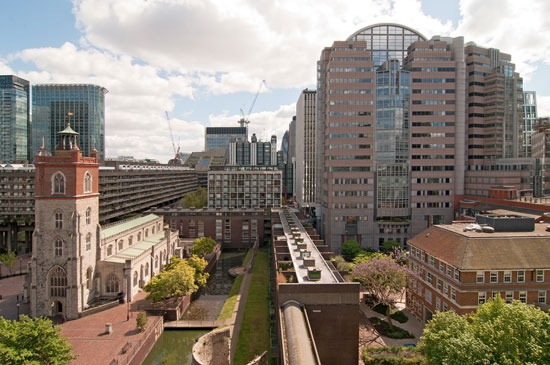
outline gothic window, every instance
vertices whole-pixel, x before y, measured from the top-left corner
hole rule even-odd
[[[155,226],[153,226],[152,229],[152,234],[155,234]]]
[[[57,266],[51,270],[49,275],[50,295],[52,297],[66,297],[67,277],[65,271],[61,267]]]
[[[113,247],[114,246],[110,245],[107,247],[107,256],[111,256],[112,255],[112,251]]]
[[[52,182],[53,182],[53,189],[52,193],[55,194],[65,194],[65,178],[63,174],[59,172],[54,175]]]
[[[147,228],[145,231],[145,237],[148,237],[149,233],[149,231]]]
[[[85,214],[86,224],[90,224],[91,222],[91,209],[92,208],[88,207]]]
[[[54,247],[54,255],[57,257],[61,257],[63,254],[63,241],[59,238],[55,240]]]
[[[90,233],[88,233],[86,237],[86,251],[92,250],[91,249],[91,244],[92,234]]]
[[[133,281],[133,286],[136,286],[138,281],[138,275],[137,271],[134,272]]]
[[[84,179],[84,192],[87,193],[91,193],[92,191],[92,177],[90,173],[88,172],[86,172]]]
[[[63,228],[63,215],[61,211],[56,211],[55,214],[55,228],[59,230]]]
[[[118,243],[118,249],[119,251],[123,250],[123,240],[120,240]]]
[[[118,278],[115,273],[111,273],[107,276],[106,281],[106,292],[109,293],[118,293],[119,291],[119,282]],[[135,283],[137,276],[136,278],[137,272],[134,276],[134,281]]]
[[[86,276],[86,287],[87,289],[91,289],[92,277],[93,271],[92,267],[90,267],[87,269]]]
[[[140,241],[141,241],[141,232],[138,232],[137,236],[137,240]]]
[[[133,236],[130,236],[129,239],[129,245],[131,246],[133,242]]]
[[[149,274],[149,265],[150,264],[146,263],[145,268],[145,276],[148,276]]]

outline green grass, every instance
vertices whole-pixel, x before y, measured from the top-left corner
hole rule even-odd
[[[250,261],[252,257],[252,254],[253,250],[251,249],[249,249],[243,261],[242,267],[246,267]]]
[[[241,286],[244,275],[240,274],[235,280],[222,309],[218,318],[221,322],[223,320],[230,319],[234,310],[234,308]]]
[[[236,365],[243,364],[247,364],[257,356],[270,349],[269,314],[269,304],[268,300],[269,292],[269,254],[265,251],[258,251],[254,262],[252,275],[242,323],[239,334],[234,361]]]

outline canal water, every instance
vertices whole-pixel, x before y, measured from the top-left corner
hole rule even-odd
[[[235,279],[227,273],[230,268],[242,265],[246,252],[223,252],[215,267],[210,273],[210,277],[206,286],[200,290],[200,296],[191,303],[181,318],[187,320],[216,320],[230,291]],[[192,346],[201,336],[209,332],[200,330],[165,330],[143,363],[147,365],[192,364]]]

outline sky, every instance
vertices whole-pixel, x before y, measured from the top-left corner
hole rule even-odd
[[[528,6],[516,0],[284,0],[38,0],[2,0],[3,15],[0,24],[0,74],[14,74],[35,83],[92,83],[106,87],[106,157],[127,156],[156,159],[165,163],[174,153],[165,112],[169,115],[175,143],[183,152],[202,151],[204,146],[204,126],[236,126],[242,110],[247,114],[259,89],[260,93],[250,115],[249,134],[256,133],[263,141],[276,134],[279,141],[295,113],[295,103],[304,88],[314,89],[316,82],[316,64],[322,49],[366,26],[384,22],[398,23],[411,27],[429,38],[435,35],[461,36],[482,46],[496,48],[512,55],[512,59],[524,80],[524,90],[536,90],[539,116],[550,116],[550,1],[531,0]]]

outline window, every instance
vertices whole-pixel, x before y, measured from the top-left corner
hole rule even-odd
[[[505,271],[504,274],[504,278],[503,278],[504,283],[511,283],[512,281],[512,275],[510,271]]]
[[[439,279],[437,279],[437,289],[440,291],[442,291],[442,281]]]
[[[439,266],[439,268],[441,272],[445,272],[445,267],[444,263],[440,261]]]
[[[536,270],[536,282],[544,282],[544,270]]]
[[[452,287],[451,288],[451,299],[454,301],[456,301],[456,289]]]
[[[92,191],[92,177],[90,173],[88,172],[86,172],[84,179],[84,192],[87,193],[91,193]]]
[[[145,231],[145,237],[148,237],[149,233],[149,231],[147,228]]]
[[[88,233],[86,237],[86,251],[90,251],[91,249],[91,242],[92,234],[90,233]]]
[[[155,234],[155,226],[153,226],[152,229],[152,234]]]
[[[446,272],[449,277],[452,277],[452,270],[450,266],[448,265],[447,264],[447,268]]]
[[[106,283],[106,292],[109,293],[118,293],[119,291],[119,282],[118,278],[115,273],[111,273],[107,276]],[[136,285],[137,281],[137,272],[135,272],[134,275],[134,285]]]
[[[449,287],[447,283],[444,283],[444,293],[447,297],[449,293]]]
[[[49,285],[50,283],[50,297],[66,297],[67,277],[65,271],[61,267],[57,266],[50,272]]]
[[[478,304],[482,304],[486,302],[486,293],[484,292],[478,292]]]
[[[427,271],[426,276],[428,283],[433,284],[433,276],[429,271],[428,273]]]
[[[56,211],[55,214],[55,229],[61,230],[63,227],[63,215],[61,211]]]
[[[448,304],[445,302],[443,302],[443,312],[449,311],[448,310]]]
[[[114,246],[110,245],[107,247],[107,256],[111,256],[112,255],[112,251],[113,247]]]
[[[539,291],[538,294],[538,303],[542,304],[546,304],[546,291]]]
[[[429,256],[429,264],[434,267],[435,267],[435,260],[433,256]]]
[[[54,255],[57,257],[61,257],[63,254],[63,241],[60,239],[56,239],[54,246]]]
[[[148,276],[149,274],[149,263],[146,263],[145,268],[145,276]]]
[[[441,310],[441,301],[439,297],[436,297],[436,310],[439,311]]]
[[[476,283],[483,283],[484,281],[484,272],[477,272],[476,277]]]
[[[86,276],[86,287],[88,290],[91,289],[92,277],[93,271],[92,267],[90,267],[87,269]]]
[[[65,192],[65,179],[63,174],[59,172],[54,175],[53,180],[53,185],[52,194],[64,194]]]
[[[490,283],[498,283],[498,272],[491,272],[490,275]]]
[[[425,297],[427,302],[431,304],[432,304],[432,292],[428,289],[426,287],[425,293]]]
[[[460,279],[460,272],[459,270],[455,268],[454,273],[454,277],[456,281],[459,281]]]
[[[158,268],[159,259],[157,254],[155,257],[155,269]]]
[[[197,224],[197,233],[198,237],[204,237],[204,222],[205,221],[199,220]]]
[[[517,282],[521,283],[525,282],[525,271],[518,271],[517,274]]]
[[[506,303],[512,303],[512,302],[514,298],[514,292],[512,291],[506,291],[506,298],[505,296]]]
[[[522,303],[526,304],[527,302],[527,292],[525,291],[520,291],[519,294],[519,299]]]
[[[85,215],[86,223],[87,224],[89,225],[91,222],[91,208],[89,208],[91,207],[87,208]]]
[[[141,241],[141,232],[138,232],[137,236],[137,240],[140,241]]]
[[[222,238],[222,221],[221,219],[217,219],[215,225],[215,236],[216,240],[221,240]]]
[[[138,281],[138,275],[137,271],[134,272],[133,281],[133,286],[136,286]]]
[[[131,236],[128,238],[129,246],[131,246],[133,242],[133,236]]]
[[[118,249],[119,251],[123,250],[123,240],[120,240],[118,243]]]

